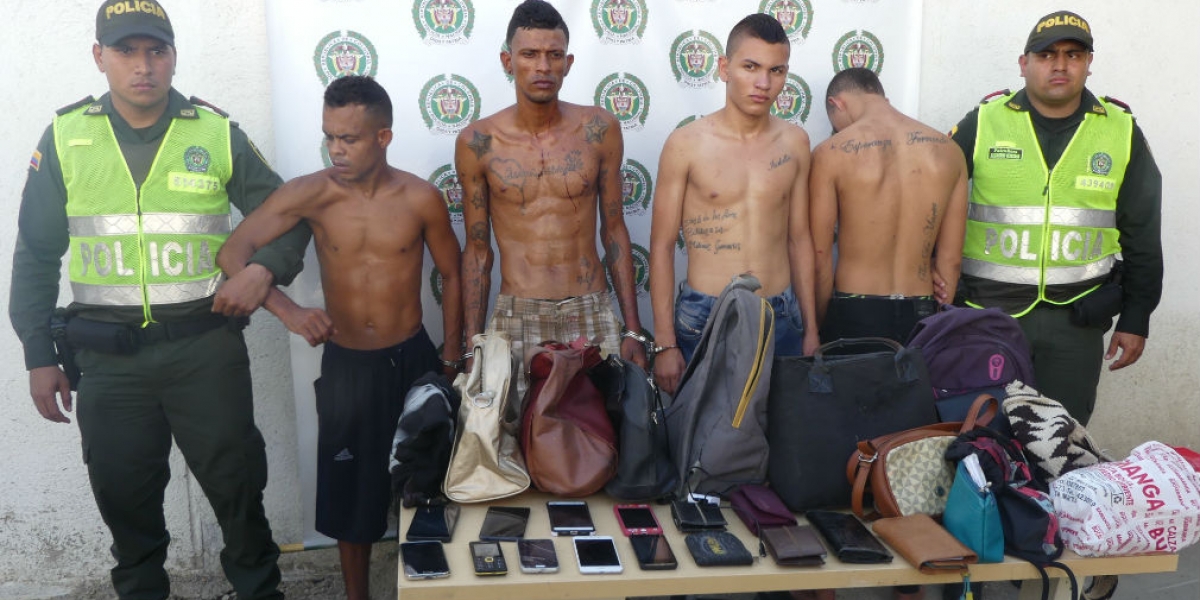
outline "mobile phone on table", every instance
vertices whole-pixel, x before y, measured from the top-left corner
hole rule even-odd
[[[490,506],[487,511],[478,538],[483,541],[514,541],[523,538],[530,512],[529,507]]]
[[[677,568],[678,564],[674,554],[668,543],[667,538],[661,534],[647,535],[634,534],[629,538],[634,550],[635,555],[641,569],[646,570],[668,570]]]
[[[476,575],[484,576],[505,575],[507,571],[507,566],[499,542],[493,541],[473,541],[469,543]]]
[[[521,573],[553,573],[559,571],[559,564],[552,539],[519,539],[517,545]]]
[[[652,507],[648,504],[615,504],[614,512],[625,536],[640,535],[656,535],[662,533],[662,529],[653,511]]]
[[[447,504],[445,505],[419,506],[414,509],[406,535],[407,541],[435,540],[445,542],[450,542],[460,513],[460,507],[456,504]]]
[[[550,521],[552,536],[567,535],[575,536],[595,533],[595,528],[586,501],[570,500],[547,501],[547,509]]]
[[[579,569],[581,574],[604,574],[621,573],[623,569],[613,538],[608,536],[578,536],[573,538],[574,549]]]
[[[404,542],[400,544],[401,561],[406,578],[411,579],[428,579],[448,577],[450,572],[449,566],[444,552],[443,545],[440,541],[416,541],[414,542]]]

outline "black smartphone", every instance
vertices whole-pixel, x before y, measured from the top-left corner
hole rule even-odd
[[[444,551],[442,543],[438,541],[416,541],[400,543],[401,560],[406,578],[411,579],[428,579],[448,577],[450,572],[449,566]]]
[[[475,574],[482,576],[505,575],[507,571],[507,566],[499,542],[491,541],[473,541],[469,543],[474,565]]]
[[[425,506],[419,506],[414,509],[406,535],[407,541],[435,540],[446,542],[450,542],[460,513],[460,507],[456,503],[447,505]]]
[[[523,538],[530,512],[529,507],[514,507],[492,506],[487,509],[478,539],[485,541],[514,541]]]
[[[559,564],[554,545],[553,540],[549,539],[522,539],[517,541],[517,547],[519,556],[521,573],[553,573],[559,571]]]
[[[678,564],[674,554],[668,543],[667,538],[660,534],[655,535],[631,535],[630,540],[640,568],[644,570],[668,570],[677,568]]]
[[[547,501],[547,509],[551,526],[551,532],[553,536],[564,535],[588,535],[596,531],[586,501]]]

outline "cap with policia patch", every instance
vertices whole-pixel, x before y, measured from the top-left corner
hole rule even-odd
[[[110,46],[129,36],[148,36],[174,46],[174,34],[170,20],[162,6],[156,0],[106,0],[97,12],[96,34],[98,42],[105,46]]]
[[[1084,45],[1089,51],[1093,51],[1093,39],[1088,22],[1078,15],[1069,11],[1058,11],[1041,18],[1030,33],[1025,49],[1025,53],[1034,52],[1041,52],[1058,41],[1067,40],[1075,40]]]

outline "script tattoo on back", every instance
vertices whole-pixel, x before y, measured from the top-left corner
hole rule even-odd
[[[949,140],[944,137],[934,137],[928,136],[919,131],[909,132],[907,139],[907,145],[912,145],[922,143],[927,143],[946,144]]]
[[[861,141],[859,140],[848,140],[842,143],[839,147],[844,153],[851,154],[857,154],[861,151],[876,148],[883,150],[889,150],[892,145],[892,139],[878,139],[876,140]]]

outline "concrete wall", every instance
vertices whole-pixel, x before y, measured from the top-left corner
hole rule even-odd
[[[1040,16],[1065,8],[1079,12],[1091,23],[1096,49],[1088,85],[1095,94],[1115,96],[1130,105],[1153,150],[1163,177],[1163,240],[1166,269],[1163,300],[1153,317],[1145,353],[1137,365],[1102,375],[1097,409],[1089,428],[1101,444],[1122,456],[1142,441],[1153,439],[1176,445],[1200,446],[1200,373],[1200,313],[1197,309],[1200,292],[1200,271],[1195,260],[1200,244],[1194,228],[1200,217],[1196,200],[1200,184],[1200,168],[1196,167],[1200,119],[1194,105],[1200,94],[1200,83],[1194,61],[1200,54],[1200,43],[1188,27],[1200,19],[1200,4],[1192,0],[1167,0],[1144,4],[1144,10],[1134,10],[1131,3],[1112,0],[1084,3],[1038,0],[980,1],[925,0],[920,119],[947,132],[985,95],[1003,88],[1017,89],[1023,86],[1017,61],[1031,27]]]
[[[7,324],[9,262],[16,235],[16,218],[30,154],[58,107],[106,90],[106,81],[94,65],[91,54],[98,0],[54,0],[39,3],[3,0],[3,17],[8,24],[14,60],[0,61],[0,141],[0,254],[4,257],[0,275],[5,324],[0,330],[0,441],[0,583],[0,597],[10,597],[4,582],[29,581],[66,587],[85,579],[105,579],[111,566],[110,539],[94,505],[81,456],[77,425],[58,425],[42,419],[31,404],[20,345]],[[176,31],[179,56],[175,86],[186,95],[197,95],[229,112],[270,160],[273,154],[264,7],[258,1],[214,0],[203,3],[166,2]],[[298,540],[303,531],[295,455],[296,432],[286,331],[272,316],[257,317],[247,334],[254,373],[257,420],[267,442],[271,480],[266,492],[267,510],[280,543]],[[219,571],[220,534],[207,502],[176,451],[171,462],[173,476],[166,499],[169,528],[174,536],[168,565],[174,569]]]
[[[1164,242],[1167,266],[1165,299],[1153,319],[1151,338],[1142,362],[1124,371],[1104,376],[1092,429],[1102,444],[1120,455],[1147,438],[1200,448],[1200,412],[1197,408],[1200,317],[1196,308],[1200,282],[1194,260],[1200,250],[1200,236],[1185,233],[1200,217],[1195,197],[1200,185],[1200,170],[1196,166],[1200,119],[1193,105],[1200,94],[1194,61],[1200,47],[1189,26],[1200,21],[1200,6],[1190,0],[1154,2],[1152,10],[1132,11],[1128,2],[1099,0],[1078,8],[1094,27],[1097,51],[1090,87],[1098,93],[1115,95],[1131,105],[1152,145],[1164,175]],[[0,597],[9,581],[62,587],[107,576],[109,537],[94,507],[81,459],[77,428],[44,422],[30,404],[20,345],[6,326],[0,329],[0,454],[6,458],[0,464]],[[105,82],[89,58],[97,0],[53,0],[39,4],[4,0],[4,15],[12,41],[7,59],[0,62],[0,140],[0,256],[10,256],[29,154],[57,107],[105,90]],[[925,0],[921,119],[946,131],[984,95],[999,88],[1021,86],[1016,59],[1035,19],[1064,5],[1031,0],[983,1]],[[269,158],[274,156],[262,4],[243,0],[212,0],[199,4],[169,2],[180,54],[176,88],[208,100],[230,112]],[[297,541],[302,533],[295,455],[296,435],[286,333],[270,315],[262,315],[248,332],[254,370],[258,420],[267,440],[271,474],[265,502],[280,543]],[[203,496],[176,455],[171,461],[175,476],[167,493],[169,526],[175,537],[169,562],[172,569],[216,571],[220,536]],[[0,267],[0,289],[8,289],[10,271]],[[7,293],[0,295],[0,306],[7,307]]]

